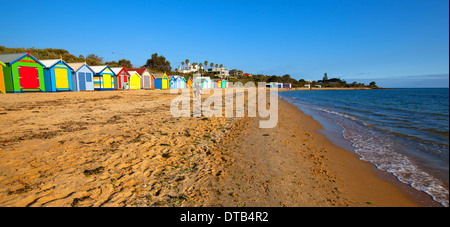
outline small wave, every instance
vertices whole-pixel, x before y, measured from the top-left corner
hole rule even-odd
[[[430,195],[436,201],[446,207],[449,207],[449,192],[440,181],[422,170],[407,157],[395,151],[395,150],[392,146],[393,142],[386,138],[380,138],[375,135],[367,135],[363,132],[353,132],[344,128],[344,138],[350,140],[355,148],[355,152],[359,155],[362,160],[367,161],[375,165],[379,169],[391,173],[400,181],[407,184],[416,189],[424,192]]]

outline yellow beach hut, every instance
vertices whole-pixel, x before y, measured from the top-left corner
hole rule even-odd
[[[7,67],[6,66],[3,62],[0,61],[0,93],[4,93],[6,92],[5,87],[4,80],[3,67]]]
[[[129,71],[130,77],[130,89],[134,90],[138,90],[141,89],[141,75],[140,75],[135,71]]]

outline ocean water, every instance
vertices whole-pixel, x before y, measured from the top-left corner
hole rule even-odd
[[[378,90],[328,90],[294,91],[280,92],[279,97],[295,105],[304,112],[319,121],[325,127],[323,133],[338,145],[351,150],[359,155],[361,159],[371,163],[381,170],[393,174],[398,180],[430,195],[432,199],[444,206],[449,207],[449,88],[436,88],[434,89],[400,89]]]

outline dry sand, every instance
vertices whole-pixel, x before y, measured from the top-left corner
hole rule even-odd
[[[170,95],[168,91],[134,91],[6,94],[0,94],[0,206],[419,206],[394,185],[377,177],[372,166],[358,159],[354,154],[333,145],[323,136],[315,131],[321,128],[318,123],[286,102],[280,101],[279,125],[272,129],[258,129],[259,118],[227,118],[223,117],[175,118],[169,113],[170,101],[178,95]]]

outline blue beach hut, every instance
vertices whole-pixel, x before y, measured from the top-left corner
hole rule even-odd
[[[93,91],[94,87],[93,76],[96,73],[85,63],[68,63],[68,64],[74,71],[72,75],[72,81],[73,91]]]
[[[45,66],[44,69],[45,87],[45,91],[49,92],[68,91],[73,91],[72,80],[72,75],[73,69],[65,62],[61,59],[53,59],[51,60],[41,60],[41,63]]]
[[[169,89],[175,89],[177,88],[176,84],[177,80],[176,76],[170,76],[169,79]]]

